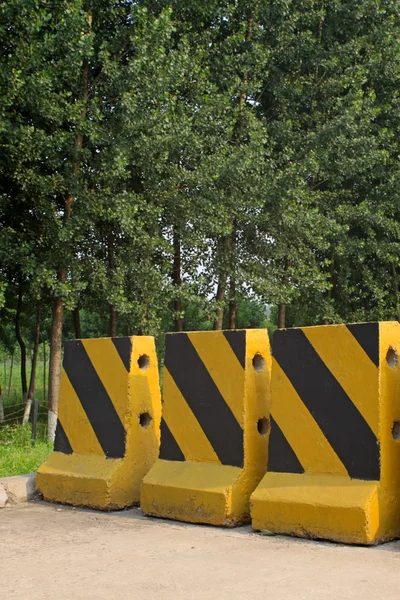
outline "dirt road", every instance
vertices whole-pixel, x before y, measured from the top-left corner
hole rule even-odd
[[[78,510],[41,503],[0,510],[0,597],[9,600],[123,600],[185,600],[198,599],[273,600],[328,599],[399,600],[400,541],[375,548],[347,547],[333,544],[296,540],[279,536],[265,537],[251,533],[248,527],[232,530],[195,526],[144,518],[137,509],[109,514]]]

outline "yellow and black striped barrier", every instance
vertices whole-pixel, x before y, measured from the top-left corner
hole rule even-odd
[[[128,506],[139,502],[141,481],[158,456],[160,433],[161,408],[157,360],[153,337],[135,337],[74,340],[65,343],[58,418],[53,455],[38,469],[36,484],[45,499],[74,505],[87,506],[108,510]]]
[[[350,543],[370,544],[396,537],[400,535],[400,446],[396,432],[400,427],[400,376],[397,363],[397,353],[400,349],[400,323],[393,322],[346,325],[335,325],[275,331],[273,342],[271,420],[268,472],[251,497],[253,527],[257,530],[263,529],[306,537],[315,537]]]
[[[185,521],[232,526],[249,520],[249,496],[266,471],[269,428],[270,351],[267,330],[242,330],[167,334],[163,388],[163,415],[161,427],[160,458],[144,479],[141,492],[141,508],[145,514]]]

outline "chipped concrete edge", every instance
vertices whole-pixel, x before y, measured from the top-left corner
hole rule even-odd
[[[36,472],[35,472],[24,475],[13,476],[0,478],[0,509],[32,500],[36,495],[35,484],[36,476]]]

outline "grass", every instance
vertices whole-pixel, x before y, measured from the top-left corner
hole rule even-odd
[[[8,354],[4,360],[4,352],[0,352],[0,383],[3,393],[3,400],[13,402],[21,402],[22,391],[21,388],[20,361],[18,356],[14,358],[12,373],[10,379],[11,359]],[[39,356],[36,369],[35,388],[35,397],[42,401],[44,400],[44,386],[46,389],[46,396],[48,385],[48,359],[46,362],[46,372],[44,369],[44,363],[41,356]],[[29,359],[27,362],[27,382],[29,386],[31,365]],[[7,393],[10,389],[10,394]]]
[[[38,422],[37,437],[34,447],[32,447],[31,442],[32,429],[30,424],[24,427],[20,424],[6,424],[0,428],[0,477],[23,474],[35,471],[46,459],[52,451],[52,445],[46,439],[46,424]]]
[[[7,393],[10,381],[10,373],[11,361],[8,356],[5,362],[2,355],[0,363],[0,380],[2,387],[5,418],[5,423],[0,426],[0,477],[24,474],[34,471],[43,463],[52,451],[52,444],[47,443],[47,403],[44,397],[44,384],[43,380],[44,370],[43,361],[39,359],[36,374],[36,387],[34,397],[40,401],[39,408],[39,418],[37,428],[37,438],[33,449],[31,445],[32,426],[30,422],[25,428],[21,425],[24,409],[20,380],[20,364],[17,357],[14,361],[11,381],[10,394]],[[32,423],[33,411],[33,404],[32,407],[30,420]],[[30,371],[28,362],[28,383]],[[4,374],[4,367],[6,367],[6,378]],[[46,365],[46,376],[49,370]]]

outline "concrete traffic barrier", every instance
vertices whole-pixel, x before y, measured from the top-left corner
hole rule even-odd
[[[144,514],[197,523],[232,526],[249,521],[249,496],[266,471],[269,428],[269,392],[271,359],[267,330],[240,330],[167,334],[163,388],[163,417],[161,427],[160,457],[144,479],[141,490],[141,508]]]
[[[69,341],[65,343],[58,418],[53,455],[38,469],[36,486],[46,500],[107,510],[122,508],[139,502],[141,481],[156,459],[159,451],[161,408],[157,360],[153,337],[136,337],[93,339]]]
[[[276,331],[273,339],[272,392],[268,471],[251,498],[252,525],[255,530],[267,529],[273,532],[359,544],[374,544],[400,536],[400,376],[398,362],[400,347],[400,325],[397,321],[348,325],[335,325]]]

